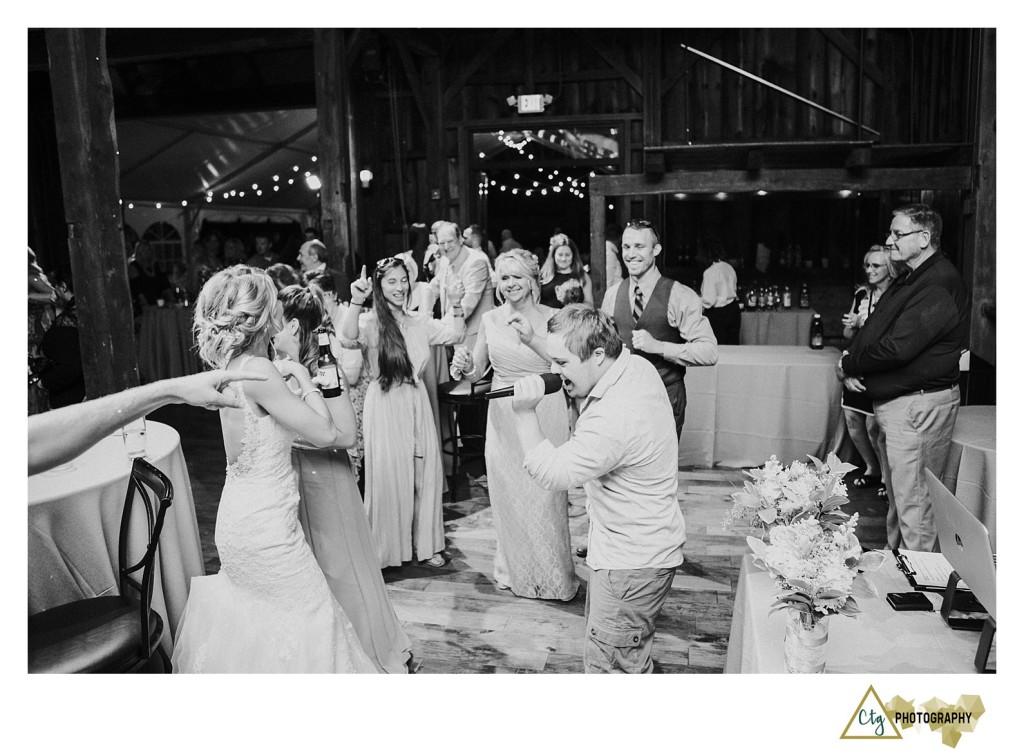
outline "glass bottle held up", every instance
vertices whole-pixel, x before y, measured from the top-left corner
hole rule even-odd
[[[320,381],[320,387],[324,398],[338,397],[341,393],[340,378],[337,362],[330,348],[329,336],[327,330],[322,328],[318,331],[319,356],[317,360],[317,370]]]

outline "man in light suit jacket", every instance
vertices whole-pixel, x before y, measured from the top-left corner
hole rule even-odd
[[[443,255],[438,261],[435,276],[431,284],[435,295],[440,297],[441,312],[447,311],[448,286],[452,275],[457,275],[462,282],[465,293],[462,303],[466,318],[467,332],[464,345],[472,352],[481,324],[483,314],[495,307],[493,272],[488,257],[483,251],[464,245],[461,229],[455,223],[445,222],[437,230],[437,241]]]

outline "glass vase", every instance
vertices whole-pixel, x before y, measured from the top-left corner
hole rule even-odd
[[[786,614],[787,622],[784,649],[786,673],[824,673],[828,637],[828,616],[812,615],[797,609],[787,609]]]

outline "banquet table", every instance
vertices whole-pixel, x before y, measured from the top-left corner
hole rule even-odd
[[[884,566],[868,575],[880,594],[878,598],[857,599],[862,613],[855,618],[836,615],[830,616],[825,672],[830,673],[975,673],[974,660],[980,633],[954,630],[946,626],[939,613],[941,594],[925,593],[935,607],[933,612],[895,611],[886,602],[885,593],[912,591],[905,576],[898,570],[891,551],[885,551]],[[725,673],[785,673],[784,644],[786,615],[782,612],[768,613],[775,596],[770,575],[756,567],[749,553],[743,558],[739,575],[725,668]]]
[[[121,435],[110,435],[69,463],[28,478],[28,611],[29,615],[78,599],[118,593],[118,541],[120,521],[131,468]],[[165,424],[147,420],[146,459],[168,476],[174,491],[172,505],[167,512],[156,559],[153,607],[164,619],[163,645],[169,650],[187,598],[191,577],[204,575],[201,545],[189,477],[177,431]],[[147,539],[144,514],[138,506],[132,524],[129,547],[134,556],[140,554]]]
[[[777,311],[744,311],[741,315],[740,345],[799,345],[808,346],[811,320],[816,312],[812,309],[790,309]]]
[[[993,549],[996,550],[996,406],[960,406],[953,432],[950,450],[941,478],[946,487],[987,527]]]
[[[773,453],[783,462],[806,461],[808,453],[824,460],[829,451],[838,451],[846,435],[840,403],[842,385],[835,376],[834,367],[841,353],[834,348],[812,350],[805,346],[718,346],[719,356],[716,366],[686,368],[687,403],[685,420],[679,443],[679,465],[686,466],[754,467],[762,465]]]
[[[146,308],[142,313],[138,343],[138,362],[141,382],[146,383],[168,378],[198,373],[202,371],[202,364],[196,352],[192,330],[193,308],[176,306],[166,307],[152,306]]]

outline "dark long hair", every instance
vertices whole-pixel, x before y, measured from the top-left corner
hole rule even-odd
[[[389,391],[392,386],[398,385],[413,380],[413,369],[400,326],[384,297],[381,284],[383,276],[392,269],[399,268],[408,274],[408,270],[401,258],[394,257],[381,261],[375,269],[372,277],[373,283],[373,305],[379,328],[378,366],[378,382],[383,392]]]
[[[316,372],[319,349],[317,333],[323,322],[325,309],[321,295],[318,290],[298,285],[290,285],[281,290],[279,296],[285,320],[297,319],[299,326],[299,360],[313,376]]]

